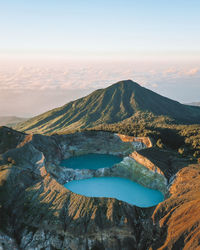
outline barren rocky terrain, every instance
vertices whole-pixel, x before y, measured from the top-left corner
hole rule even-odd
[[[180,158],[174,153],[169,160],[169,151],[156,148],[152,145],[148,138],[137,138],[118,135],[106,132],[91,131],[65,135],[55,135],[49,136],[24,134],[2,126],[0,132],[0,223],[0,244],[3,249],[197,249],[199,245],[199,196],[200,181],[199,176],[200,166],[196,164],[189,165],[189,160]],[[105,175],[119,176],[127,174],[126,178],[132,178],[130,170],[139,169],[141,170],[137,177],[143,185],[154,185],[164,193],[166,200],[155,207],[147,208],[140,208],[112,198],[91,198],[75,194],[65,188],[62,184],[67,180],[84,178],[88,176]],[[111,168],[110,172],[105,171],[97,172],[93,171],[79,172],[64,170],[59,165],[60,160],[73,155],[82,154],[89,152],[103,152],[130,157],[132,164],[128,169],[125,163]],[[163,185],[157,186],[157,180]],[[157,155],[161,156],[156,162]]]

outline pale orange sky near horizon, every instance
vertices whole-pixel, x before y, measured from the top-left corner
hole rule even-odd
[[[30,117],[39,114],[48,110],[65,104],[70,101],[86,95],[99,88],[104,88],[118,81],[126,79],[131,79],[137,82],[141,85],[167,97],[177,100],[183,103],[188,103],[196,101],[200,101],[200,63],[198,61],[159,61],[143,60],[139,61],[135,60],[120,60],[116,61],[108,60],[90,60],[86,61],[82,60],[71,60],[64,58],[51,58],[47,60],[45,57],[39,60],[37,57],[29,59],[21,57],[20,60],[16,58],[11,60],[0,59],[0,116],[11,115]]]
[[[53,0],[8,0],[0,2],[0,28],[1,32],[0,47],[0,115],[13,115],[30,117],[64,104],[70,101],[83,96],[99,88],[104,88],[115,82],[126,79],[131,79],[148,88],[163,95],[184,103],[200,101],[200,34],[199,29],[200,17],[199,13],[200,5],[200,0],[175,0],[171,1],[141,0],[103,0],[99,1],[89,0],[81,0],[71,1],[61,0],[57,1]]]

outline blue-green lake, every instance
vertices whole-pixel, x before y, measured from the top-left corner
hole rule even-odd
[[[61,161],[60,165],[68,168],[79,169],[96,169],[108,167],[112,167],[113,165],[118,163],[122,161],[123,159],[122,157],[106,154],[85,154],[87,155],[74,156],[67,159]]]
[[[64,186],[68,189],[77,194],[78,194],[90,197],[108,197],[117,199],[139,207],[150,207],[156,205],[164,200],[163,194],[159,191],[147,188],[137,183],[127,179],[118,177],[96,177],[88,179],[76,180],[66,183]]]

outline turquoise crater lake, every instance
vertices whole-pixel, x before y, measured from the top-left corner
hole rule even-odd
[[[113,165],[118,163],[122,161],[123,159],[123,158],[118,156],[106,154],[84,154],[86,155],[74,156],[61,161],[60,165],[68,168],[79,169],[96,169],[108,167],[112,167]]]
[[[164,196],[160,191],[147,188],[139,184],[127,179],[118,177],[95,177],[90,179],[74,180],[69,182],[64,185],[66,188],[75,193],[78,194],[90,197],[104,197],[115,198],[117,199],[139,207],[150,207],[156,205],[164,200]]]

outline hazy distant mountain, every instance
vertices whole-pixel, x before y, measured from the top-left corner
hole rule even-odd
[[[49,111],[26,121],[16,126],[15,129],[22,131],[25,131],[37,133],[48,133],[62,131],[69,129],[73,129],[91,127],[104,123],[113,123],[121,121],[132,116],[137,112],[150,112],[156,115],[163,115],[174,119],[180,122],[191,123],[200,123],[200,108],[181,104],[178,102],[162,96],[151,91],[130,80],[121,81],[106,88],[97,90],[87,96],[71,102],[61,107]]]
[[[200,102],[191,102],[193,103],[189,103],[188,105],[199,106],[200,106]]]
[[[28,119],[29,118],[24,118],[13,116],[0,116],[0,126],[6,126],[11,127],[15,125],[20,122],[22,122]]]

